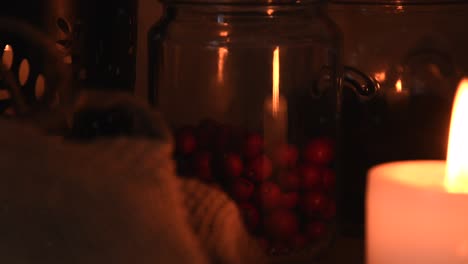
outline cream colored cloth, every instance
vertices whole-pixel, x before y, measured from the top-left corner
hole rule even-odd
[[[172,146],[170,140],[125,138],[101,139],[88,143],[72,143],[59,138],[46,137],[34,128],[0,119],[0,263],[63,263],[92,264],[115,263],[119,264],[148,263],[264,263],[265,259],[254,241],[245,230],[235,204],[221,191],[193,180],[182,180],[175,175],[175,165],[171,158]]]

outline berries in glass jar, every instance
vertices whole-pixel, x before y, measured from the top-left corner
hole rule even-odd
[[[258,210],[255,206],[250,203],[242,203],[238,205],[238,206],[241,213],[248,229],[248,230],[253,231],[255,231],[258,227],[260,223],[260,214]]]
[[[307,223],[305,228],[307,236],[312,240],[317,240],[323,238],[326,234],[326,226],[323,222],[317,221],[313,221],[308,223]]]
[[[249,165],[247,176],[251,179],[256,182],[262,182],[266,180],[271,176],[273,168],[270,160],[267,156],[263,155],[254,159]]]
[[[329,220],[333,219],[336,215],[336,203],[333,201],[328,201],[327,207],[326,207],[322,213],[322,215],[323,219],[328,220]]]
[[[296,147],[292,145],[288,144],[281,144],[275,151],[273,155],[274,156],[273,160],[276,166],[283,168],[293,167],[296,165],[298,158],[298,152]]]
[[[294,235],[290,242],[295,249],[301,249],[305,247],[309,241],[307,240],[309,240],[307,236],[301,233],[298,233]]]
[[[259,135],[255,133],[250,133],[252,134],[247,135],[243,144],[243,153],[244,157],[248,160],[254,159],[255,158],[261,154],[263,150],[263,138]]]
[[[327,198],[322,192],[316,191],[312,191],[314,192],[307,192],[303,195],[301,203],[301,207],[306,216],[311,217],[315,217],[326,209],[328,202]]]
[[[331,169],[327,168],[324,168],[322,171],[322,182],[324,190],[329,191],[330,191],[334,190],[336,182],[335,172]]]
[[[282,197],[280,188],[275,183],[269,182],[265,182],[260,185],[256,191],[256,199],[258,204],[264,209],[271,209],[279,207],[281,200]]]
[[[197,144],[193,129],[190,128],[190,127],[186,127],[181,129],[176,133],[176,152],[183,155],[188,155],[192,153],[196,150]]]
[[[321,172],[320,168],[317,167],[313,165],[304,165],[300,167],[301,182],[301,186],[304,190],[308,191],[309,190],[314,190],[318,188],[322,183]]]
[[[299,224],[298,219],[295,213],[289,210],[279,209],[273,211],[266,217],[265,222],[265,227],[268,235],[272,238],[276,240],[285,241],[289,240],[298,232],[299,228]]]
[[[255,187],[253,183],[246,179],[240,177],[234,179],[232,185],[232,194],[233,198],[237,201],[246,201],[250,199],[254,192]]]
[[[301,179],[298,174],[296,170],[292,170],[290,171],[284,171],[279,174],[278,178],[278,182],[282,189],[286,191],[295,191],[299,190],[301,183]]]
[[[292,209],[296,207],[298,205],[299,201],[299,193],[295,192],[283,192],[282,194],[281,201],[280,203],[282,207],[288,209]]]
[[[241,176],[243,172],[243,162],[240,156],[236,154],[230,153],[229,153],[225,155],[224,162],[225,172],[228,177],[235,178]]]
[[[309,141],[306,146],[304,152],[304,159],[308,162],[321,165],[327,165],[331,163],[334,158],[334,144],[332,140],[328,138],[322,137],[318,137],[320,138],[315,138]]]

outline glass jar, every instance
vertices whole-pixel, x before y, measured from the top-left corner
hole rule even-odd
[[[466,1],[412,1],[374,0],[370,1],[336,0],[329,5],[329,14],[344,32],[344,63],[347,68],[355,69],[354,75],[348,73],[344,78],[352,83],[356,79],[365,79],[375,84],[376,90],[369,94],[361,94],[352,89],[343,88],[342,142],[343,158],[341,168],[343,172],[343,207],[342,215],[344,233],[352,235],[364,235],[364,205],[366,173],[371,166],[388,161],[416,159],[445,159],[447,146],[448,130],[453,96],[462,75],[468,72],[468,54],[465,50],[468,43],[465,26],[468,21],[468,5]]]
[[[150,94],[176,132],[176,159],[180,176],[195,177],[224,189],[237,202],[245,218],[246,225],[272,255],[295,256],[304,256],[308,259],[329,244],[334,233],[335,205],[336,133],[339,108],[339,36],[335,26],[324,13],[321,1],[267,0],[175,0],[164,2],[167,12],[163,19],[152,29],[149,40],[150,68]]]

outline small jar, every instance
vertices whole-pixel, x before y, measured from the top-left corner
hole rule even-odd
[[[453,0],[449,1],[407,0],[402,1],[390,0],[332,0],[329,6],[329,13],[342,30],[344,37],[344,63],[348,69],[355,69],[354,74],[346,74],[345,79],[348,83],[366,79],[374,84],[377,89],[367,94],[357,93],[351,89],[343,88],[342,143],[342,171],[346,173],[343,177],[343,208],[340,220],[343,220],[343,232],[352,235],[364,235],[364,204],[367,170],[376,164],[398,160],[423,159],[445,159],[452,102],[460,78],[468,73],[468,54],[465,50],[468,44],[466,29],[468,6],[467,1]]]
[[[164,2],[166,15],[151,31],[149,42],[150,66],[150,96],[175,130],[176,146],[175,158],[178,165],[178,173],[183,177],[194,177],[224,189],[237,203],[243,215],[248,229],[264,247],[267,253],[293,261],[293,256],[308,259],[328,246],[334,233],[335,203],[336,136],[339,113],[339,36],[335,26],[324,13],[321,1],[307,0],[300,1],[292,0],[169,0]]]

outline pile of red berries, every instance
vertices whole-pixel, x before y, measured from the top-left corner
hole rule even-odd
[[[196,127],[183,127],[176,132],[176,158],[179,175],[198,178],[204,181],[220,185],[237,203],[243,215],[247,228],[258,237],[265,249],[272,253],[282,254],[320,241],[328,235],[328,227],[335,215],[335,204],[333,197],[335,174],[331,167],[334,161],[334,143],[330,138],[324,137],[311,138],[302,148],[288,144],[278,146],[271,154],[265,155],[262,136],[255,133],[245,133],[238,129],[207,120],[202,122]]]

